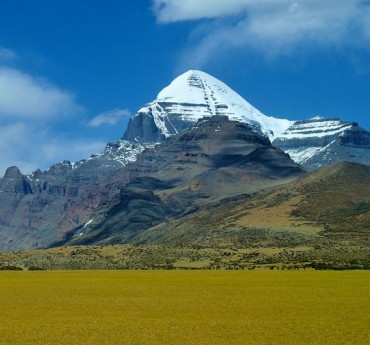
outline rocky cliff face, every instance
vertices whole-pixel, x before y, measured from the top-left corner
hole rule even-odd
[[[309,170],[313,170],[322,166],[335,163],[342,161],[349,161],[370,165],[370,132],[358,126],[358,124],[353,122],[345,122],[341,121],[337,118],[327,119],[320,117],[316,117],[312,119],[303,121],[298,121],[290,127],[278,138],[273,141],[273,144],[280,148],[290,155],[292,159]]]
[[[7,169],[5,175],[0,181],[0,191],[7,193],[18,193],[27,194],[32,193],[33,189],[31,182],[27,177],[23,175],[17,167],[14,166]]]
[[[45,247],[56,241],[61,240],[69,230],[84,224],[90,220],[90,215],[97,207],[106,204],[110,207],[117,202],[117,189],[110,190],[108,183],[113,183],[117,180],[124,181],[126,177],[118,172],[130,161],[136,158],[137,153],[143,150],[145,146],[120,142],[108,144],[105,151],[86,160],[72,164],[68,160],[55,164],[46,171],[42,172],[38,170],[29,175],[23,175],[16,166],[9,168],[4,176],[0,181],[0,250],[12,250],[38,248]]]

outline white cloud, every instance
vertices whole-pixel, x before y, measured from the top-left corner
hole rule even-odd
[[[51,165],[63,160],[76,161],[90,157],[91,154],[101,152],[105,146],[105,142],[98,140],[83,138],[72,139],[56,133],[54,129],[44,126],[40,126],[40,124],[19,121],[11,124],[0,126],[0,150],[1,154],[0,167],[0,178],[4,175],[6,169],[10,166],[16,165],[24,174],[30,173],[38,168],[45,170]]]
[[[76,103],[72,94],[61,90],[43,79],[38,79],[16,69],[5,67],[0,67],[0,116],[2,119],[6,118],[15,119],[13,118],[34,119],[50,119],[68,116],[72,114],[81,112],[82,108]]]
[[[245,0],[201,0],[203,1],[195,0],[155,0],[153,3],[153,9],[156,14],[159,21],[165,23],[186,20],[192,20],[206,18],[211,18],[228,15],[236,14],[247,9],[253,1]],[[263,0],[259,2],[264,2]]]
[[[38,165],[44,158],[42,152],[43,145],[47,145],[47,136],[44,129],[40,129],[32,123],[28,123],[19,121],[9,124],[0,126],[0,149],[1,153],[0,168],[0,178],[9,166],[18,166],[22,172],[28,173],[39,167]]]
[[[162,23],[168,23],[187,20],[195,20],[208,19],[200,24],[191,37],[188,60],[200,67],[215,55],[227,53],[228,49],[233,47],[247,49],[253,49],[267,55],[287,54],[299,46],[321,46],[334,45],[338,47],[350,45],[368,47],[370,36],[370,2],[365,0],[250,0],[153,0],[153,9],[158,21]]]
[[[1,154],[0,165],[0,179],[8,167],[15,165],[24,173],[30,173],[38,168],[46,169],[51,165],[62,160],[78,160],[89,157],[93,153],[101,151],[106,144],[94,138],[82,139],[74,134],[62,133],[60,128],[76,128],[76,116],[83,114],[83,108],[77,104],[73,96],[70,92],[62,90],[45,79],[35,77],[18,69],[7,66],[19,58],[14,51],[0,47],[0,150]]]
[[[60,137],[52,140],[48,140],[47,144],[43,145],[41,151],[43,157],[43,161],[39,163],[39,167],[47,168],[51,165],[64,160],[69,160],[73,162],[89,158],[93,154],[103,151],[104,147],[106,146],[106,142],[86,139],[77,139],[71,140]]]
[[[113,110],[101,113],[96,116],[88,122],[88,126],[95,127],[96,127],[103,125],[115,125],[123,118],[132,116],[128,109],[115,109]]]

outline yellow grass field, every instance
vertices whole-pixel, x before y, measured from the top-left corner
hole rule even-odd
[[[231,345],[236,344],[295,344],[370,344],[370,271],[339,272],[309,271],[162,271],[46,271],[24,272],[0,272],[0,344],[97,344],[128,344],[132,345],[177,344]]]

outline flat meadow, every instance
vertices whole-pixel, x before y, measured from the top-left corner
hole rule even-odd
[[[14,272],[2,271],[0,275],[0,344],[129,344],[133,345],[170,344],[202,344],[206,345],[255,344],[370,344],[370,271],[190,271],[26,271]]]

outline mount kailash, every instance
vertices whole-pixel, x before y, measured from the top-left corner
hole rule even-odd
[[[131,119],[122,139],[129,142],[151,144],[160,142],[184,129],[193,125],[201,118],[206,116],[225,115],[230,119],[251,125],[254,130],[267,136],[274,145],[282,149],[290,155],[292,159],[308,170],[313,170],[319,167],[341,161],[350,161],[365,164],[370,164],[370,132],[362,128],[355,122],[343,122],[339,118],[327,119],[319,116],[303,121],[294,121],[267,116],[254,107],[224,83],[201,71],[188,71],[178,77],[168,86],[161,91],[155,100],[139,109]]]
[[[264,115],[225,84],[204,72],[188,71],[177,78],[157,95],[156,100],[142,107],[131,119],[121,140],[107,144],[105,150],[77,163],[61,162],[43,172],[38,170],[29,175],[24,175],[15,167],[10,167],[0,181],[0,250],[12,250],[47,247],[53,244],[88,243],[111,243],[137,241],[148,230],[174,216],[178,217],[193,211],[210,200],[222,197],[232,197],[239,193],[252,193],[266,186],[277,185],[301,176],[304,172],[298,163],[308,170],[339,161],[351,161],[370,165],[370,133],[356,124],[318,117],[305,121],[292,121]]]

